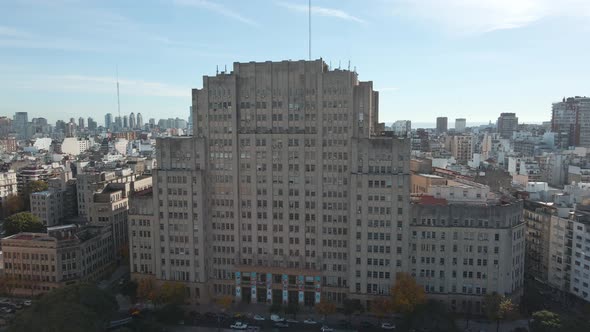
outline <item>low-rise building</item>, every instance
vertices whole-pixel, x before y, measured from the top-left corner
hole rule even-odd
[[[100,279],[112,271],[114,260],[112,245],[112,233],[110,227],[92,226],[86,226],[81,228],[76,225],[64,225],[66,226],[49,227],[46,233],[20,233],[1,239],[4,264],[4,275],[12,280],[13,286],[13,294],[20,296],[35,296],[66,285],[82,281],[91,281]]]
[[[429,191],[429,195],[416,196],[411,206],[410,243],[410,261],[411,273],[425,289],[428,297],[445,302],[453,311],[479,313],[483,312],[484,296],[495,292],[510,297],[516,302],[522,293],[524,277],[525,228],[522,216],[522,201],[499,198],[492,194],[481,185],[464,181],[457,183],[452,182],[445,186],[432,186]]]

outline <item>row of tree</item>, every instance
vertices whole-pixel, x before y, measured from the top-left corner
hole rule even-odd
[[[31,210],[30,203],[30,194],[37,192],[48,190],[48,186],[47,182],[39,180],[31,181],[25,186],[22,195],[12,194],[5,198],[2,204],[2,212],[0,216],[9,216],[18,213],[18,212],[29,211]]]

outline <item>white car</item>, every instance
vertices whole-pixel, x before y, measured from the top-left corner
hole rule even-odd
[[[231,325],[230,326],[231,329],[243,330],[247,329],[248,325],[244,323],[238,321]]]
[[[396,328],[394,324],[388,323],[382,323],[381,326],[382,329],[389,330],[394,330]]]
[[[264,317],[260,315],[254,315],[253,318],[254,320],[259,321],[265,321],[265,317]]]
[[[32,305],[32,301],[30,300],[26,300],[23,302],[24,306],[30,306]]]
[[[317,324],[317,322],[310,318],[303,321],[304,324],[313,325]]]
[[[286,319],[286,322],[289,323],[296,324],[300,322],[294,319]]]
[[[335,330],[331,328],[325,325],[324,324],[321,328],[321,332],[332,332]]]
[[[278,315],[273,314],[273,315],[270,316],[270,320],[274,322],[282,322],[285,320]]]

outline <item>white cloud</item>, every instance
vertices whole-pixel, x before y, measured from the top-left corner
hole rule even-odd
[[[7,38],[14,38],[16,37],[21,38],[30,36],[30,34],[21,30],[15,28],[4,26],[0,26],[0,37]]]
[[[311,10],[312,14],[320,16],[331,17],[346,20],[353,21],[359,23],[365,23],[365,21],[344,11],[337,9],[315,6],[311,6]],[[277,5],[281,6],[290,10],[298,12],[302,12],[309,13],[309,6],[302,4],[296,4],[284,2],[277,2]]]
[[[199,8],[211,11],[219,14],[246,24],[254,26],[260,25],[255,21],[242,15],[236,11],[222,4],[213,1],[205,0],[175,0],[175,4],[181,6],[185,6]]]
[[[439,25],[451,32],[464,34],[483,33],[499,30],[521,28],[545,18],[562,16],[573,17],[590,17],[590,1],[586,0],[462,0],[402,0],[396,1],[386,0],[387,6],[393,9],[395,15],[415,18]]]
[[[15,88],[39,91],[62,91],[69,92],[73,91],[81,93],[116,94],[116,77],[94,76],[80,75],[74,74],[72,75],[45,75],[33,76],[19,75],[10,80],[10,86]],[[160,97],[175,97],[190,98],[191,88],[158,82],[120,78],[119,81],[121,95],[145,96]]]

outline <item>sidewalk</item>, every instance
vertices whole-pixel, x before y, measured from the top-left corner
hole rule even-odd
[[[478,332],[482,331],[489,332],[496,332],[496,322],[490,322],[479,319],[474,320],[469,320],[469,331]],[[499,332],[510,332],[519,327],[523,327],[528,329],[528,320],[524,319],[520,320],[501,322]],[[465,331],[467,323],[465,319],[457,319],[455,322],[460,331]]]

